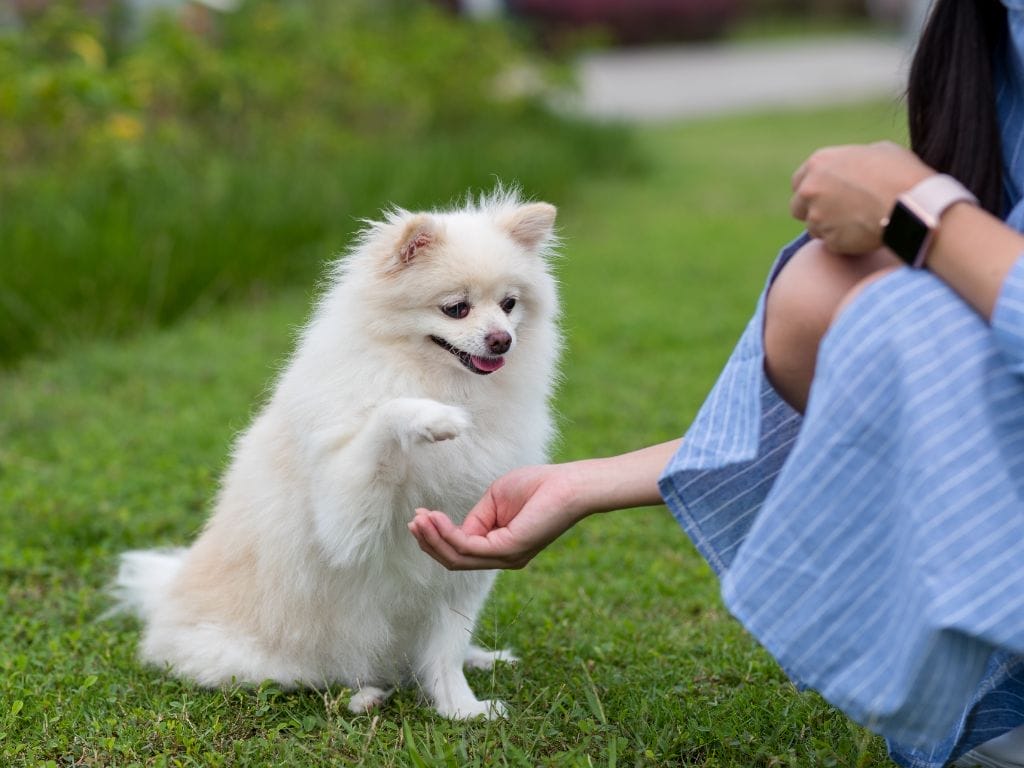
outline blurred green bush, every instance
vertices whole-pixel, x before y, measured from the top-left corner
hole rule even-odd
[[[502,93],[498,84],[531,58],[505,27],[458,21],[427,3],[396,0],[252,0],[221,19],[212,34],[198,36],[170,18],[155,24],[127,44],[105,33],[102,22],[58,3],[19,32],[0,37],[0,366],[79,338],[121,334],[142,325],[167,323],[217,302],[317,278],[324,260],[341,252],[359,221],[392,202],[409,208],[444,205],[470,191],[491,188],[497,179],[521,184],[529,194],[558,201],[582,175],[635,165],[625,129],[591,125],[550,114],[535,95]]]

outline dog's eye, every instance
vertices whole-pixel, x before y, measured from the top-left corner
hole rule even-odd
[[[442,306],[440,310],[449,317],[457,319],[465,318],[469,314],[470,306],[467,302],[456,302],[458,303]]]
[[[517,299],[514,297],[506,297],[500,304],[501,309],[507,314],[513,310],[517,303]]]

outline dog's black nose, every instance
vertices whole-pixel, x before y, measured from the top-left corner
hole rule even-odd
[[[495,331],[488,334],[485,339],[485,343],[487,347],[492,354],[499,355],[504,354],[510,348],[512,339],[510,333],[503,331]]]

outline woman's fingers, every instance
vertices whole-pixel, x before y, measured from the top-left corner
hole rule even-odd
[[[808,202],[806,198],[797,191],[791,198],[790,203],[790,212],[793,217],[800,221],[805,221],[808,216]]]
[[[469,536],[456,527],[444,513],[417,510],[414,518],[407,526],[416,539],[421,549],[447,568],[455,570],[482,569],[502,567],[503,563],[502,559],[493,555],[487,539],[481,536]]]

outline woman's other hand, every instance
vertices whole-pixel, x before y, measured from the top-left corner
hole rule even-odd
[[[795,172],[792,179],[793,196],[790,205],[792,215],[805,223],[810,236],[821,239],[833,253],[856,255],[874,252],[882,245],[882,222],[889,214],[898,196],[935,172],[910,151],[891,142],[879,142],[874,144],[827,147],[814,152]]]

